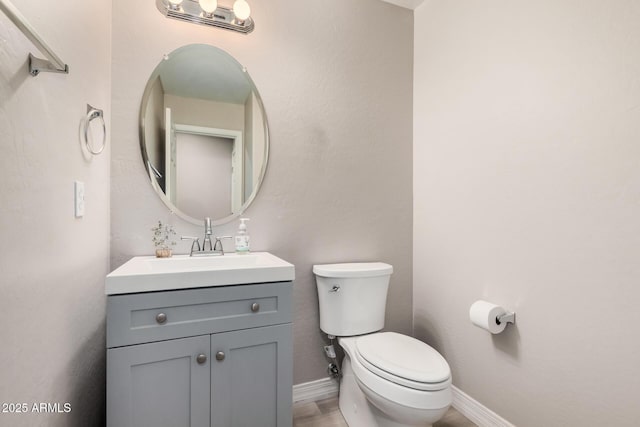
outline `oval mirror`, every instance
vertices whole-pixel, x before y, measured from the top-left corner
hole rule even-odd
[[[140,139],[143,162],[154,189],[166,205],[184,220],[201,225],[204,217],[210,217],[214,225],[224,224],[241,215],[255,197],[265,174],[269,150],[267,118],[258,91],[244,67],[223,50],[207,45],[190,45],[179,48],[165,57],[152,73],[145,88],[140,111]]]

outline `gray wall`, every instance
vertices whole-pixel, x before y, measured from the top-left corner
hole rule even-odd
[[[264,100],[271,133],[270,162],[262,190],[247,212],[253,250],[267,250],[295,264],[294,379],[295,384],[324,377],[326,364],[321,351],[322,337],[318,327],[317,298],[311,268],[314,263],[374,260],[387,261],[395,266],[389,298],[387,329],[411,332],[412,148],[412,104],[413,12],[380,2],[366,0],[299,2],[280,0],[251,3],[257,29],[248,36],[167,19],[150,2],[113,0],[113,65],[112,250],[112,268],[120,265],[132,256],[152,253],[149,228],[159,219],[173,222],[179,234],[199,234],[203,229],[171,216],[151,188],[140,159],[137,123],[140,100],[148,77],[164,54],[189,43],[208,43],[226,50],[248,69]],[[216,235],[235,234],[237,222],[214,229]],[[177,252],[188,252],[188,243],[178,244]]]
[[[432,0],[416,9],[414,147],[414,323],[417,336],[435,345],[451,363],[455,385],[519,427],[558,426],[636,426],[640,417],[640,347],[637,340],[640,335],[640,262],[640,107],[640,3],[627,1],[500,1],[491,3],[450,0]],[[468,321],[468,309],[476,299],[486,299],[517,311],[517,324],[496,337],[474,326]]]
[[[79,140],[80,120],[85,116],[87,103],[103,109],[108,122],[111,116],[110,99],[110,2],[63,0],[54,3],[37,0],[14,0],[15,5],[59,56],[69,64],[71,73],[67,75],[44,73],[34,78],[27,72],[27,56],[29,52],[42,56],[6,17],[0,12],[0,182],[0,234],[2,238],[0,249],[0,402],[27,403],[29,413],[33,403],[70,403],[72,412],[68,414],[0,414],[0,424],[4,426],[99,426],[104,418],[105,350],[104,323],[104,277],[109,268],[109,142],[103,154],[90,160],[85,159]],[[83,219],[74,219],[73,200],[73,180],[84,181],[86,188],[86,213]]]

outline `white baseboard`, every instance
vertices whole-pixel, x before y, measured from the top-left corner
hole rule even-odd
[[[514,425],[477,401],[456,387],[452,385],[453,399],[452,406],[459,412],[471,421],[481,427],[516,427]],[[297,384],[293,386],[293,403],[303,403],[321,400],[337,396],[339,391],[339,381],[329,378],[325,378],[305,383]]]
[[[471,421],[481,427],[515,427],[514,425],[486,407],[456,387],[452,385],[453,397],[453,401],[452,406],[459,412]]]
[[[293,403],[301,403],[315,401],[333,397],[338,395],[339,387],[338,380],[327,378],[321,379],[305,383],[297,384],[293,386]]]

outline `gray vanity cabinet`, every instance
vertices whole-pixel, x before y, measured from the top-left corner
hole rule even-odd
[[[117,348],[108,350],[108,382],[107,387],[109,411],[107,415],[108,426],[163,427],[209,427],[210,380],[208,363],[199,364],[196,359],[203,354],[208,358],[210,343],[210,336],[195,337]]]
[[[291,357],[283,357],[282,353],[291,351],[291,324],[287,324],[218,334],[214,335],[211,342],[211,352],[213,359],[211,369],[211,427],[243,426],[268,427],[291,426],[292,378]]]
[[[107,308],[107,427],[292,427],[292,367],[291,282],[278,282],[108,296]]]

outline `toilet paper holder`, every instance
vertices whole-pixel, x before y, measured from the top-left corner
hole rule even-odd
[[[478,300],[473,303],[469,310],[469,318],[474,325],[491,333],[492,334],[499,334],[505,330],[509,323],[515,324],[515,313],[507,310],[496,304],[482,300]]]
[[[496,321],[498,325],[502,324],[503,323],[508,323],[515,324],[515,312],[507,312],[505,313],[500,315],[496,317]]]

